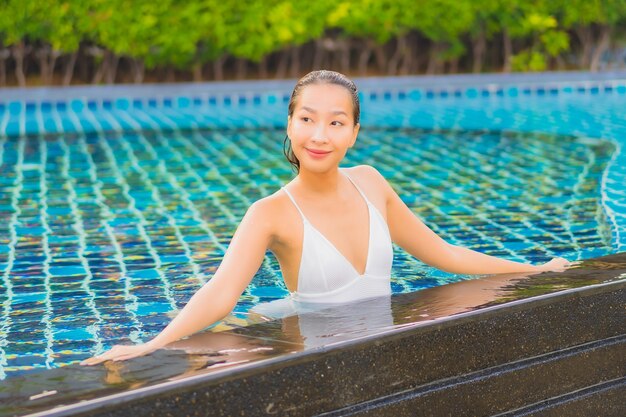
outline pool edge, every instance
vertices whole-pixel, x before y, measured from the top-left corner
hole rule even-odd
[[[202,404],[216,408],[216,414],[238,414],[247,415],[270,414],[308,415],[323,413],[334,415],[342,409],[341,415],[381,412],[386,408],[367,408],[362,405],[395,393],[385,389],[394,378],[396,391],[407,391],[448,378],[456,378],[486,369],[508,364],[598,341],[618,337],[624,334],[624,320],[619,320],[619,307],[624,298],[626,279],[608,283],[573,289],[496,306],[475,312],[466,313],[418,326],[410,326],[335,345],[258,362],[206,375],[201,375],[172,383],[160,384],[32,414],[32,416],[103,415],[156,415],[167,411],[182,412],[187,415],[202,415]],[[504,337],[501,332],[509,332],[506,342],[514,346],[509,354],[497,353],[497,341]],[[418,368],[425,364],[414,361],[418,351],[433,372],[428,373]],[[382,368],[381,359],[387,359],[385,352],[395,352],[387,369]],[[515,403],[511,409],[523,407],[545,399],[532,397],[527,404]],[[580,363],[594,348],[583,350],[576,358]],[[472,344],[472,340],[491,341],[482,349]],[[540,322],[550,317],[552,324],[544,327],[528,324]],[[428,395],[410,399],[412,403],[428,400]],[[367,383],[369,376],[380,379],[379,383]],[[603,319],[595,326],[589,326],[597,316]],[[614,357],[615,368],[621,369],[618,362],[624,358]],[[623,337],[617,342],[620,349],[625,345]],[[507,383],[515,385],[514,372]],[[391,403],[384,407],[399,407],[400,403]],[[578,308],[573,312],[565,312],[573,306]],[[350,365],[356,356],[361,360]],[[490,359],[476,362],[477,357]],[[529,345],[540,340],[534,348]],[[301,384],[293,388],[294,381]]]

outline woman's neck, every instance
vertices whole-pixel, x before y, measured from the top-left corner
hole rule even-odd
[[[319,195],[325,195],[325,196],[338,194],[342,175],[341,176],[340,171],[337,167],[336,169],[321,173],[311,172],[312,171],[301,170],[298,175],[298,181],[304,189],[306,189],[308,193]]]

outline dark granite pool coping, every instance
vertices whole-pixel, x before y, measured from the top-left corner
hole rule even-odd
[[[196,388],[199,383],[203,384],[214,381],[219,382],[225,377],[237,377],[241,378],[261,372],[265,373],[273,368],[277,369],[282,367],[293,366],[305,361],[320,359],[327,354],[331,355],[339,350],[362,346],[364,344],[378,344],[391,337],[401,337],[410,331],[415,331],[415,326],[410,329],[400,329],[383,334],[371,336],[339,344],[333,347],[325,347],[313,352],[302,352],[287,356],[260,361],[249,365],[244,365],[237,369],[237,375],[230,371],[192,377],[183,381],[167,383],[152,387],[148,387],[128,393],[122,393],[98,400],[91,403],[67,408],[71,413],[85,411],[96,411],[100,404],[111,404],[111,400],[120,400],[128,404],[139,399],[151,398],[155,395],[166,393],[172,395],[172,388],[178,391],[188,388]],[[460,325],[463,321],[472,320],[475,316],[479,316],[483,319],[487,318],[489,311],[479,311],[481,312],[468,313],[458,317],[444,319],[438,322],[436,327],[445,326],[445,322],[452,322],[456,325]],[[513,305],[493,307],[496,315],[503,309],[513,311]],[[582,290],[573,290],[572,292],[587,296],[591,295],[591,288],[586,288]],[[615,343],[621,343],[622,353],[625,339],[622,337],[611,341]],[[539,297],[548,305],[554,296]],[[514,303],[522,308],[528,307],[530,303],[521,302]],[[626,282],[620,282],[620,289],[626,287]],[[561,298],[566,295],[559,293],[556,297]],[[619,283],[605,285],[613,287]],[[434,327],[432,323],[427,327]],[[119,403],[114,406],[119,407]],[[64,413],[55,415],[64,415]]]
[[[444,289],[440,287],[391,297],[395,326],[391,328],[372,328],[323,346],[307,349],[285,329],[289,318],[225,332],[206,335],[205,341],[227,336],[257,349],[259,341],[284,350],[278,355],[238,364],[235,356],[230,358],[231,366],[212,370],[213,362],[206,368],[199,367],[180,379],[113,394],[68,405],[50,409],[33,415],[61,416],[72,415],[109,416],[146,415],[407,415],[412,410],[423,410],[423,415],[534,415],[540,411],[568,409],[575,415],[592,404],[601,404],[606,415],[618,415],[625,409],[617,399],[624,392],[626,377],[626,324],[624,307],[626,298],[626,253],[596,259],[592,269],[571,270],[560,274],[544,274],[517,281],[516,288],[547,288],[549,282],[556,289],[564,282],[574,282],[594,275],[598,283],[506,302],[496,297],[472,310],[439,317],[434,320],[420,317]],[[172,352],[160,351],[162,356],[139,358],[137,369],[155,367]],[[344,307],[299,315],[300,321],[309,314],[334,318],[348,310]],[[70,366],[64,371],[69,378],[81,369]],[[352,311],[367,311],[367,305],[376,305],[371,300]],[[491,289],[488,278],[473,282]]]

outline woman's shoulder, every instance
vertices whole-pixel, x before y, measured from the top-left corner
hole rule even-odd
[[[340,169],[342,169],[349,173],[356,173],[359,175],[370,175],[382,177],[380,173],[376,168],[371,165],[365,164],[360,164],[362,165],[358,165],[350,167],[344,167]]]
[[[284,223],[285,216],[289,216],[293,210],[292,209],[292,204],[287,195],[281,188],[277,190],[273,193],[257,200],[248,208],[248,212],[258,219],[263,219],[264,222],[272,226],[271,228],[275,229],[277,225],[280,225]]]
[[[346,173],[354,180],[358,183],[359,186],[363,184],[369,188],[371,187],[378,188],[383,188],[387,183],[386,179],[382,175],[376,168],[370,165],[364,164],[346,168],[343,168]]]
[[[257,211],[261,213],[268,214],[276,213],[278,211],[282,211],[289,203],[288,197],[285,192],[281,188],[276,191],[272,194],[266,196],[257,200],[251,205],[249,210],[253,210]]]
[[[280,188],[272,194],[266,196],[254,202],[248,210],[253,212],[253,220],[262,225],[271,237],[271,241],[269,249],[273,251],[279,250],[290,240],[287,238],[293,235],[293,230],[296,229],[301,221],[300,216],[296,208],[290,200],[287,194]]]
[[[357,185],[366,195],[371,201],[378,201],[382,204],[387,201],[389,185],[387,181],[377,169],[370,165],[359,165],[348,168],[344,168],[344,170]]]

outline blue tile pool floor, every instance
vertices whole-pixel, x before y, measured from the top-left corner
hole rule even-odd
[[[0,271],[2,275],[0,329],[0,377],[71,363],[114,344],[140,340],[156,334],[169,319],[167,312],[180,307],[215,270],[239,219],[253,200],[272,193],[293,176],[281,153],[288,90],[263,91],[135,98],[131,95],[116,98],[72,97],[65,100],[25,99],[0,103]],[[473,86],[412,86],[405,79],[401,87],[390,81],[363,89],[363,128],[358,142],[345,164],[372,163],[386,176],[409,206],[446,240],[510,259],[538,262],[557,256],[580,259],[626,250],[626,157],[622,151],[626,136],[626,83],[619,81]],[[392,286],[397,294],[468,278],[440,273],[396,249]],[[229,323],[239,323],[252,305],[286,296],[275,260],[270,255],[242,298]]]

